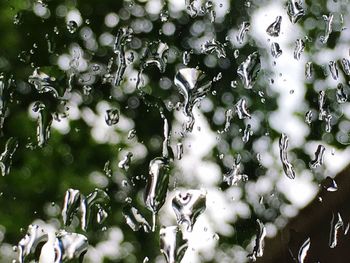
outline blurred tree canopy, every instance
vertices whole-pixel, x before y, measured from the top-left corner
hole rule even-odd
[[[230,222],[234,234],[221,234],[216,246],[215,256],[209,258],[199,253],[200,262],[229,262],[231,247],[241,247],[244,252],[256,235],[257,219],[266,224],[280,222],[282,227],[289,218],[281,212],[281,208],[292,203],[276,185],[280,177],[285,176],[278,156],[274,152],[282,131],[271,123],[273,113],[283,106],[279,102],[281,90],[274,88],[276,80],[285,77],[278,74],[278,59],[271,56],[270,47],[263,46],[261,38],[252,34],[253,18],[258,10],[271,3],[267,1],[202,1],[44,0],[2,0],[0,4],[0,65],[2,89],[0,97],[1,118],[4,118],[0,143],[3,152],[10,137],[18,139],[18,147],[14,152],[9,173],[0,178],[2,242],[1,262],[7,262],[14,255],[5,249],[8,244],[15,245],[24,235],[29,224],[38,219],[56,226],[87,235],[90,245],[98,250],[98,244],[108,239],[108,231],[114,227],[123,231],[122,241],[114,247],[120,252],[106,253],[103,262],[142,262],[146,256],[153,262],[161,261],[159,249],[159,228],[154,232],[134,231],[126,224],[122,211],[126,205],[134,205],[151,223],[152,213],[146,209],[142,197],[146,184],[150,160],[162,156],[164,135],[164,118],[172,125],[169,155],[176,154],[176,143],[183,142],[186,151],[191,133],[181,129],[184,98],[174,83],[174,78],[179,69],[185,67],[196,68],[204,72],[206,79],[211,81],[211,90],[194,108],[202,113],[216,137],[215,145],[202,160],[217,164],[222,175],[228,172],[239,154],[243,173],[248,175],[250,186],[244,182],[232,187],[222,180],[211,186],[227,194],[233,187],[241,190],[240,201],[247,206],[249,217],[239,216]],[[307,129],[304,142],[316,141],[335,149],[343,150],[348,146],[350,129],[347,97],[349,76],[341,61],[350,54],[336,53],[329,60],[336,61],[338,75],[332,86],[328,85],[332,73],[329,64],[318,59],[323,50],[334,50],[348,39],[342,36],[348,8],[347,1],[303,1],[304,15],[295,25],[286,18],[288,1],[283,1],[283,22],[301,31],[289,45],[289,50],[293,50],[297,38],[304,39],[305,49],[301,56],[312,63],[312,78],[302,81],[305,94],[302,98],[303,107],[293,114]],[[86,196],[96,188],[104,189],[110,198],[107,219],[101,225],[93,224],[85,233],[76,225],[63,227],[61,213],[65,193],[68,188],[77,189]],[[180,161],[171,157],[169,192],[181,188],[205,188],[204,184],[190,174],[182,174]],[[257,80],[252,89],[246,89],[236,71],[249,55],[256,51],[260,54],[261,68]],[[314,158],[304,144],[292,144],[290,158],[298,175],[309,168],[309,162]],[[165,57],[166,65],[163,71],[155,62],[142,68],[153,43],[166,43],[169,48]],[[325,91],[325,111],[331,115],[331,132],[326,132],[324,119],[318,120],[320,90]],[[201,47],[206,41],[214,39],[221,44],[226,54],[221,57],[214,52],[202,52]],[[235,106],[242,97],[246,100],[252,118],[240,119],[235,113]],[[269,178],[272,188],[262,195],[252,195],[256,182],[262,178]],[[109,127],[105,121],[106,110],[117,109],[120,114],[118,123]],[[116,49],[114,40],[123,29],[131,28],[133,35]],[[326,22],[325,17],[334,14],[334,19],[328,41],[324,44],[318,39],[325,34]],[[327,166],[312,170],[312,183],[319,184],[325,177]],[[243,22],[251,22],[241,44],[235,39]],[[117,165],[129,152],[133,153],[129,169],[123,169]],[[120,83],[115,83],[115,75],[121,66],[121,58],[125,60],[126,68]],[[193,2],[199,13],[195,17],[185,5]],[[304,124],[305,113],[312,110],[311,125]],[[346,96],[344,103],[339,104],[340,83]],[[261,161],[265,154],[275,159],[268,164]],[[188,52],[190,59],[188,65],[184,65],[183,52]],[[264,40],[279,42],[265,33]],[[248,142],[241,141],[245,132],[249,133]],[[227,118],[229,109],[233,110],[232,120]],[[140,89],[136,88],[141,67]],[[276,17],[271,15],[266,18],[272,23]],[[95,262],[88,255],[85,262]],[[288,87],[282,93],[292,93]],[[225,121],[230,124],[224,132]],[[132,129],[137,136],[129,136]],[[246,131],[249,124],[253,132]]]

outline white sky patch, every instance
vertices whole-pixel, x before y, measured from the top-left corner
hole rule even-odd
[[[310,171],[306,170],[296,176],[295,179],[291,179],[287,178],[284,174],[281,174],[281,179],[277,183],[277,189],[285,194],[292,204],[299,208],[302,208],[308,204],[315,196],[318,190],[318,186],[312,183],[313,177]]]
[[[303,38],[302,30],[296,25],[292,25],[287,15],[282,2],[274,2],[273,4],[259,8],[252,17],[250,35],[257,39],[262,47],[269,52],[268,58],[262,59],[262,63],[276,61],[276,66],[273,67],[275,70],[273,78],[275,83],[271,85],[271,88],[278,92],[280,96],[278,100],[279,109],[271,114],[270,125],[277,130],[288,133],[293,139],[293,145],[300,146],[304,143],[304,139],[308,132],[308,128],[305,123],[293,114],[307,109],[304,103],[305,88],[303,83],[305,79],[304,74],[304,68],[306,61],[304,52],[299,60],[294,59],[294,52],[295,42],[297,38]],[[270,37],[266,32],[267,27],[272,24],[277,16],[282,16],[280,37]],[[274,60],[270,52],[272,42],[278,42],[283,52],[279,58]]]

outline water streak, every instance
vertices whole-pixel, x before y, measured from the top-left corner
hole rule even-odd
[[[334,18],[333,14],[329,14],[329,16],[325,15],[322,16],[326,24],[325,32],[324,36],[321,36],[320,39],[323,44],[327,43],[328,40],[331,33],[332,33],[332,29],[333,19]]]
[[[282,133],[279,142],[280,154],[280,158],[282,163],[283,169],[285,174],[288,178],[293,179],[295,178],[295,172],[293,167],[291,163],[289,162],[288,157],[288,152],[287,154],[289,140],[288,136],[286,134]]]
[[[12,159],[15,152],[18,147],[18,141],[16,138],[12,137],[10,137],[6,142],[4,151],[1,153],[0,158],[0,163],[1,175],[4,176],[9,174],[10,173],[10,169],[12,165]]]
[[[257,233],[254,247],[252,253],[248,255],[248,258],[254,262],[257,260],[257,257],[261,257],[263,256],[264,248],[264,239],[266,235],[266,229],[263,223],[258,219],[257,220],[256,219],[258,228],[257,229]]]
[[[3,128],[6,115],[8,109],[8,105],[10,101],[12,94],[12,88],[14,83],[14,79],[13,81],[12,77],[6,79],[4,75],[5,74],[0,73],[0,131],[2,134],[2,130]]]
[[[115,40],[113,50],[116,56],[116,64],[117,68],[114,76],[114,80],[113,85],[115,86],[119,86],[121,82],[125,72],[126,67],[126,63],[125,48],[126,44],[131,42],[133,35],[133,30],[129,27],[123,27],[118,30]]]
[[[195,68],[181,68],[176,74],[174,78],[174,82],[184,99],[183,103],[184,107],[183,109],[185,116],[189,118],[186,130],[188,131],[192,131],[195,119],[192,111],[194,104],[204,98],[209,91],[211,87],[212,82],[205,79],[206,75],[202,71]]]
[[[311,244],[310,238],[307,238],[301,246],[298,252],[298,263],[304,263],[309,249]]]
[[[152,231],[155,231],[156,223],[156,216],[159,210],[163,205],[165,201],[167,193],[169,181],[169,171],[170,169],[168,160],[166,158],[158,157],[150,161],[149,168],[149,176],[148,174],[146,189],[144,195],[144,201],[146,206],[153,214],[153,220]]]
[[[330,248],[334,248],[337,246],[338,240],[339,229],[344,226],[344,224],[341,216],[339,212],[338,212],[336,216],[335,216],[333,212],[332,217],[330,231],[329,242],[329,246]]]
[[[317,150],[315,152],[315,157],[310,163],[310,168],[314,169],[318,167],[323,165],[325,149],[326,148],[322,145],[318,145]]]
[[[295,59],[298,60],[299,60],[301,56],[302,55],[300,54],[304,52],[305,45],[304,41],[301,39],[297,39],[295,43],[294,56]]]

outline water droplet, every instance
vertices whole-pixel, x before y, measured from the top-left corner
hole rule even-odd
[[[91,219],[90,216],[91,212],[97,207],[98,212],[96,216],[98,222],[102,222],[107,215],[107,214],[104,210],[104,208],[107,204],[109,202],[109,198],[106,192],[100,189],[96,189],[86,197],[77,190],[69,188],[66,192],[63,205],[62,214],[63,222],[65,226],[69,226],[72,222],[73,216],[80,212],[80,221],[82,230],[86,231]]]
[[[325,32],[324,36],[321,36],[320,39],[323,44],[327,43],[328,40],[330,35],[332,32],[333,16],[333,14],[329,14],[329,16],[325,15],[322,16],[326,24]]]
[[[16,25],[18,25],[22,24],[22,12],[18,12],[14,17],[13,19],[13,23]]]
[[[293,23],[297,23],[305,14],[305,12],[303,8],[300,0],[288,0],[287,5],[287,13],[291,22]]]
[[[328,65],[333,79],[336,80],[338,79],[338,70],[337,65],[335,61],[330,61]]]
[[[323,188],[330,192],[334,192],[338,190],[338,188],[337,184],[335,180],[328,176],[322,181],[321,185]]]
[[[153,220],[152,231],[156,230],[155,229],[156,219],[156,215],[161,207],[163,206],[167,194],[169,179],[169,171],[170,169],[168,161],[166,158],[157,157],[150,162],[149,167],[149,176],[148,174],[146,189],[144,195],[144,201],[146,206],[153,214]]]
[[[134,138],[135,138],[136,134],[136,129],[131,129],[128,133],[127,138],[130,140]]]
[[[200,190],[189,190],[182,192],[177,192],[174,197],[172,201],[172,207],[174,211],[179,225],[184,224],[187,230],[191,232],[196,221],[198,216],[204,212],[206,208],[206,193]]]
[[[83,94],[86,96],[90,95],[91,91],[92,91],[92,87],[89,85],[84,85],[83,88]]]
[[[297,39],[295,43],[294,56],[295,59],[298,60],[300,59],[301,53],[303,53],[305,46],[305,44],[303,40],[301,39]]]
[[[251,89],[253,86],[256,80],[261,67],[259,52],[254,52],[248,56],[246,60],[241,63],[238,68],[237,71],[238,76],[241,78],[243,84],[246,89]]]
[[[150,232],[151,228],[151,227],[144,217],[143,216],[136,208],[129,205],[128,205],[123,208],[123,215],[127,223],[133,231],[138,231],[142,228],[146,233]]]
[[[213,39],[205,42],[201,47],[201,53],[206,54],[210,54],[214,52],[216,53],[217,58],[226,58],[226,52],[224,48],[224,45],[218,41],[214,39]]]
[[[331,123],[332,115],[328,113],[325,117],[325,119],[324,119],[326,123],[325,131],[329,133],[331,132],[331,127],[332,129]]]
[[[244,38],[247,33],[250,29],[250,23],[245,21],[240,25],[240,28],[239,28],[237,37],[236,37],[239,44],[242,44],[244,40]]]
[[[18,253],[18,262],[20,263],[24,263],[27,256],[28,256],[33,253],[34,254],[39,244],[42,243],[46,242],[48,240],[48,236],[46,232],[40,227],[37,225],[29,225],[28,228],[26,235],[20,240],[17,247]]]
[[[185,0],[186,9],[191,17],[193,18],[197,16],[198,11],[194,4],[195,1],[193,0]]]
[[[315,153],[315,157],[310,163],[310,168],[314,169],[320,166],[322,166],[324,157],[325,149],[326,148],[322,145],[318,145],[317,149]]]
[[[166,68],[167,59],[167,55],[169,48],[167,44],[160,41],[155,41],[157,42],[151,42],[147,47],[142,59],[141,59],[143,62],[141,67],[143,69],[151,65],[156,65],[160,72],[164,73]]]
[[[344,58],[341,60],[342,67],[345,74],[349,76],[350,74],[350,61],[348,59]]]
[[[63,262],[68,260],[77,259],[81,262],[83,261],[83,258],[88,249],[88,241],[85,236],[81,234],[68,232],[64,230],[60,230],[56,235],[56,239],[54,243],[55,255],[55,262]]]
[[[246,143],[249,141],[250,137],[253,133],[251,129],[251,125],[249,124],[247,124],[244,130],[242,140],[245,144]]]
[[[288,158],[288,152],[287,154],[289,138],[288,137],[286,134],[282,133],[279,142],[280,154],[280,158],[282,163],[283,169],[285,174],[288,178],[293,179],[295,178],[295,173],[294,169],[292,165],[289,161]]]
[[[59,98],[60,97],[58,92],[56,88],[56,82],[55,84],[56,79],[39,70],[39,68],[36,68],[33,73],[33,74],[29,76],[28,81],[30,84],[34,85],[34,86],[39,93],[51,93],[55,98]]]
[[[104,171],[106,176],[110,178],[111,176],[112,178],[112,170],[110,166],[110,161],[106,161],[105,165],[104,166],[103,171]]]
[[[310,110],[306,112],[305,117],[305,122],[309,125],[311,124],[313,116],[313,114],[312,110]]]
[[[167,263],[171,263],[180,262],[184,255],[188,247],[187,240],[183,240],[182,232],[180,231],[179,230],[177,226],[169,226],[167,227],[162,227],[160,230],[160,249],[161,253],[165,256]]]
[[[191,50],[189,51],[184,51],[183,53],[182,60],[183,58],[183,63],[186,67],[189,63],[191,58],[191,54],[194,52]]]
[[[161,22],[167,22],[169,18],[169,12],[166,10],[162,10],[160,14],[160,18]]]
[[[319,112],[319,120],[324,120],[327,115],[327,111],[324,109],[325,103],[325,91],[320,91],[319,94],[318,98]]]
[[[6,142],[4,151],[1,153],[0,158],[0,163],[1,175],[4,176],[9,174],[12,163],[12,159],[13,155],[18,147],[18,141],[16,138],[12,137],[10,137]]]
[[[349,221],[344,231],[344,235],[347,235],[349,231],[350,227],[350,224]]]
[[[201,100],[209,92],[212,82],[205,79],[205,75],[202,71],[195,68],[181,68],[176,74],[174,80],[175,85],[176,85],[184,99],[183,103],[184,105],[184,113],[189,119],[187,126],[187,131],[192,131],[194,123],[194,117],[192,111],[193,107],[195,103]]]
[[[282,18],[281,16],[277,16],[275,20],[266,30],[267,34],[273,37],[278,37],[280,33],[280,30]]]
[[[330,232],[329,241],[329,246],[330,248],[334,248],[337,246],[338,240],[338,236],[339,228],[343,227],[344,225],[343,221],[339,212],[338,212],[336,216],[335,216],[333,212],[332,216]]]
[[[78,24],[74,21],[72,20],[68,22],[67,25],[67,30],[70,31],[68,32],[72,34],[76,32],[78,28]]]
[[[348,95],[345,93],[343,84],[341,83],[340,82],[337,86],[336,98],[338,103],[341,104],[346,102],[348,98]]]
[[[80,205],[80,194],[79,190],[72,189],[68,189],[66,192],[64,200],[64,203],[62,211],[62,216],[64,225],[70,225],[74,215],[78,209]]]
[[[178,144],[177,142],[177,148],[176,146],[177,152],[177,159],[180,160],[182,159],[183,153],[183,145],[180,141]]]
[[[231,80],[231,84],[230,82],[232,88],[236,88],[238,86],[238,82],[234,80],[232,82]]]
[[[282,55],[282,51],[278,43],[274,42],[271,45],[271,53],[274,58],[277,58]]]
[[[237,103],[235,106],[235,109],[239,119],[242,119],[251,118],[251,116],[249,112],[247,107],[247,103],[245,98],[241,98]]]
[[[233,120],[233,110],[231,109],[229,109],[225,111],[225,121],[224,132],[226,132],[229,130],[231,123],[232,118]]]
[[[223,181],[227,183],[229,186],[236,185],[241,181],[246,181],[248,180],[248,176],[242,173],[240,165],[241,163],[241,157],[242,156],[238,155],[237,156],[234,160],[234,162],[231,169],[226,173],[224,174]]]
[[[38,112],[37,127],[37,142],[39,147],[42,147],[47,144],[48,141],[50,137],[51,126],[53,118],[52,114],[49,111],[44,104],[40,102],[36,102],[33,106],[33,108],[32,108],[34,112]]]
[[[126,44],[130,43],[132,39],[133,35],[133,30],[129,27],[124,27],[119,29],[116,35],[113,50],[116,56],[116,71],[114,75],[114,79],[111,75],[110,70],[111,69],[113,64],[113,60],[110,60],[108,67],[108,72],[104,77],[104,81],[113,81],[113,85],[116,86],[120,85],[124,75],[126,67],[126,63],[125,48]]]
[[[119,110],[117,109],[108,109],[110,110],[106,110],[105,121],[108,126],[111,126],[117,124],[119,121]]]
[[[306,79],[311,79],[312,77],[312,62],[306,62],[305,67],[305,75]]]
[[[304,263],[306,257],[311,244],[310,239],[311,238],[307,238],[303,243],[300,248],[298,252],[298,263]]]
[[[98,204],[95,206],[98,208],[96,217],[96,221],[98,224],[102,224],[106,219],[108,216],[108,214],[105,209]]]
[[[127,152],[126,156],[118,163],[118,167],[126,171],[128,170],[131,162],[131,158],[133,157],[133,153],[131,152]]]
[[[234,58],[237,59],[238,58],[240,53],[238,49],[235,49],[234,52]]]
[[[143,261],[143,263],[148,263],[149,262],[149,258],[146,256]]]
[[[257,233],[254,247],[252,253],[248,255],[248,258],[254,262],[256,261],[257,257],[261,257],[263,256],[264,248],[264,239],[266,235],[266,229],[263,223],[258,219],[257,220],[256,219],[258,228],[257,229]]]

